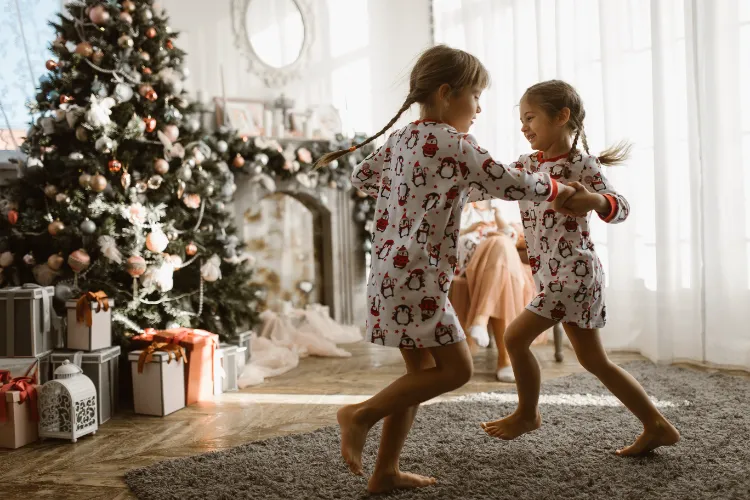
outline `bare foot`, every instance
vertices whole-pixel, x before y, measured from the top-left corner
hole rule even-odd
[[[530,419],[515,412],[508,417],[494,421],[480,424],[487,434],[491,436],[506,440],[512,440],[524,434],[540,428],[542,420],[540,415],[537,411],[536,418]]]
[[[375,494],[386,493],[398,489],[407,489],[424,487],[433,485],[438,481],[434,478],[405,472],[397,471],[396,473],[380,474],[373,474],[369,480],[367,489],[369,493]]]
[[[348,405],[339,409],[337,413],[337,420],[340,426],[341,434],[341,454],[351,472],[357,475],[363,475],[361,456],[369,429],[366,425],[356,421],[355,416],[355,412],[357,408],[353,405]]]
[[[676,428],[667,420],[663,420],[648,429],[644,429],[644,431],[636,440],[633,444],[615,452],[616,454],[623,457],[628,456],[636,456],[646,454],[661,446],[668,446],[676,444],[680,440],[680,435]]]

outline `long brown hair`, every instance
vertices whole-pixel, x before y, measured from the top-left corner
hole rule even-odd
[[[480,61],[474,56],[462,50],[451,48],[445,45],[437,45],[428,49],[421,54],[410,74],[409,92],[402,106],[396,114],[378,133],[355,145],[350,148],[329,153],[320,158],[316,163],[314,168],[319,168],[373,141],[382,135],[415,103],[426,105],[435,91],[439,89],[443,84],[448,84],[453,92],[459,92],[470,86],[476,86],[484,89],[489,86],[490,80],[489,73]]]
[[[527,89],[522,98],[540,107],[550,119],[554,119],[567,107],[570,111],[570,117],[567,125],[571,133],[575,135],[571,149],[568,155],[568,161],[572,161],[580,137],[585,152],[590,155],[584,124],[584,120],[586,115],[582,100],[575,88],[566,82],[559,80],[550,80],[535,84]],[[605,165],[614,165],[621,164],[629,157],[632,146],[628,141],[622,141],[600,153],[598,157],[599,162]]]

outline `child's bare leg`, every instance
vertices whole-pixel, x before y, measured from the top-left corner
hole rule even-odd
[[[505,320],[499,318],[491,317],[489,322],[493,332],[498,353],[496,369],[496,378],[502,382],[514,383],[515,380],[504,338],[505,334],[506,326]]]
[[[368,492],[373,493],[381,493],[395,489],[428,486],[435,483],[435,479],[415,474],[402,472],[399,467],[399,458],[404,444],[417,412],[419,405],[414,405],[400,412],[385,417],[377,458],[374,471],[368,483]],[[431,355],[427,349],[401,350],[406,364],[407,372],[413,372],[421,370],[427,370],[436,366]]]
[[[379,420],[389,415],[403,411],[408,408],[460,387],[470,380],[473,370],[473,364],[466,341],[430,349],[436,366],[427,370],[408,372],[375,395],[371,398],[359,404],[342,407],[338,412],[337,419],[341,428],[342,444],[342,455],[351,471],[356,474],[362,474],[361,455],[369,429]]]
[[[674,445],[679,439],[679,433],[674,427],[659,411],[650,399],[641,385],[626,371],[609,360],[602,345],[598,329],[584,329],[574,325],[564,324],[564,328],[570,340],[579,361],[584,368],[593,374],[643,423],[644,431],[632,445],[617,451],[619,456],[629,456],[643,454],[661,446]]]
[[[514,413],[502,419],[481,424],[482,428],[491,436],[509,440],[539,428],[541,424],[541,419],[538,409],[538,403],[541,381],[541,375],[539,365],[530,349],[533,340],[557,322],[540,316],[528,310],[524,310],[508,327],[505,332],[505,342],[511,361],[516,381],[519,403],[518,407]]]

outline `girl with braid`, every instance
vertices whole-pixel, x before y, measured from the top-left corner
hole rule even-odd
[[[362,452],[368,432],[380,419],[384,420],[378,456],[367,487],[371,493],[380,493],[399,488],[414,488],[434,484],[436,479],[399,471],[399,456],[420,404],[435,397],[458,388],[470,380],[473,369],[471,355],[456,314],[448,298],[448,292],[457,264],[457,249],[453,241],[459,229],[462,210],[466,202],[492,198],[543,203],[554,211],[576,192],[574,188],[558,183],[545,172],[533,172],[497,163],[468,131],[480,109],[479,98],[491,79],[484,66],[472,54],[440,45],[426,50],[419,58],[410,75],[409,92],[400,110],[379,133],[353,148],[324,155],[318,163],[324,165],[372,141],[383,134],[414,104],[421,105],[421,118],[392,133],[381,147],[356,167],[352,175],[353,184],[376,199],[376,220],[373,243],[372,271],[368,283],[368,303],[373,304],[367,319],[367,335],[371,342],[399,349],[405,362],[407,373],[365,402],[340,408],[337,415],[341,431],[341,453],[350,470],[362,475]]]
[[[680,434],[658,410],[637,381],[624,370],[609,360],[602,345],[599,330],[606,324],[606,308],[604,300],[604,273],[590,238],[589,212],[594,211],[607,223],[621,223],[628,217],[629,204],[604,176],[601,165],[613,165],[623,162],[628,156],[630,145],[623,143],[596,156],[590,154],[584,127],[585,111],[580,96],[572,86],[562,81],[554,80],[536,84],[526,91],[520,102],[521,130],[536,153],[521,156],[517,163],[522,172],[548,175],[575,188],[576,192],[559,212],[546,201],[520,200],[520,205],[528,254],[538,294],[505,331],[505,341],[516,380],[519,402],[517,410],[507,418],[480,424],[489,435],[508,440],[539,428],[541,424],[538,402],[540,389],[540,368],[529,347],[535,338],[561,321],[582,366],[592,373],[643,423],[644,431],[633,444],[617,451],[620,456],[640,455],[661,446],[676,444]],[[584,151],[577,149],[580,141]]]

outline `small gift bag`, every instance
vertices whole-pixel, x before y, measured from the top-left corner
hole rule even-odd
[[[0,370],[0,448],[6,448],[15,449],[38,440],[38,424],[39,418],[38,411],[37,380],[33,377],[26,376],[11,378],[9,370]],[[29,372],[33,371],[30,367]]]
[[[128,356],[132,369],[134,408],[135,413],[148,415],[165,416],[185,407],[185,379],[184,375],[186,358],[184,349],[176,344],[171,344],[155,342],[144,350],[131,351]]]
[[[114,306],[114,301],[108,298],[103,291],[97,292],[88,292],[76,300],[70,300],[66,302],[67,312],[67,337],[66,348],[73,350],[92,351],[112,346],[111,321],[111,311]]]
[[[214,373],[215,351],[218,346],[218,335],[203,330],[186,328],[178,328],[152,332],[147,329],[146,333],[154,333],[154,341],[176,344],[184,348],[187,356],[187,366],[185,370],[186,405],[190,405],[196,402],[213,400],[214,388]]]

